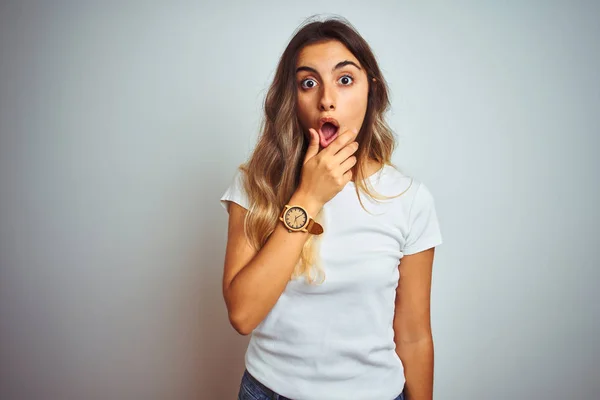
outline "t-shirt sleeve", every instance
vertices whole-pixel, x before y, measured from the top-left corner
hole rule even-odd
[[[230,185],[222,196],[220,200],[221,204],[226,211],[229,211],[229,202],[234,202],[238,204],[246,209],[249,209],[249,202],[248,197],[244,189],[243,182],[243,172],[238,169],[230,183]]]
[[[404,248],[401,253],[408,255],[417,253],[439,245],[443,242],[436,211],[434,198],[428,188],[421,182],[417,189],[409,214],[408,232]]]

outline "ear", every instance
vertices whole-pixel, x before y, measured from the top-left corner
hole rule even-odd
[[[369,95],[371,95],[371,93],[376,91],[379,81],[378,82],[377,78],[371,76],[369,80],[368,78],[369,90]]]

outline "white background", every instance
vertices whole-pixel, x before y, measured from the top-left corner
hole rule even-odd
[[[228,218],[218,201],[238,166],[254,147],[264,96],[280,55],[297,26],[312,13],[336,13],[347,17],[371,44],[391,89],[393,107],[388,118],[400,141],[393,162],[427,184],[434,195],[444,239],[436,254],[432,299],[432,319],[436,348],[435,399],[597,399],[600,391],[599,211],[600,35],[600,4],[589,1],[447,1],[312,1],[299,2],[147,2],[3,1],[0,7],[0,395],[1,399],[233,399],[237,392],[247,340],[229,326],[220,288]]]

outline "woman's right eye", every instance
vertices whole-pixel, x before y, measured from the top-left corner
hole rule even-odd
[[[316,86],[317,84],[317,83],[314,79],[310,78],[308,78],[301,81],[301,87],[304,89],[310,89]]]

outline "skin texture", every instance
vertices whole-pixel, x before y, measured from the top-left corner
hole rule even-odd
[[[228,235],[223,278],[223,293],[232,326],[241,334],[246,335],[252,332],[265,317],[276,303],[287,284],[309,234],[302,232],[289,233],[283,224],[276,224],[276,228],[258,252],[253,248],[244,232],[244,220],[247,210],[231,201],[228,209],[230,213]],[[355,160],[352,155],[357,147],[352,145],[357,133],[348,130],[341,134],[323,151],[319,152],[318,136],[314,134],[305,156],[302,173],[302,182],[287,204],[300,205],[306,209],[309,215],[316,215],[326,202],[344,187],[352,176],[350,169]]]
[[[432,270],[435,248],[431,248],[418,253],[404,256],[401,260],[399,265],[400,277],[396,294],[394,319],[393,324],[395,336],[396,351],[404,365],[406,381],[405,390],[409,400],[432,400],[433,393],[434,348],[430,320],[430,299]]]
[[[297,109],[299,120],[307,135],[310,128],[314,129],[318,132],[320,127],[319,119],[323,117],[334,117],[339,123],[340,131],[347,129],[354,129],[359,130],[362,125],[367,110],[367,98],[369,87],[366,73],[354,55],[341,43],[337,41],[328,41],[305,46],[299,54],[296,67],[301,69],[296,73],[297,83]],[[355,64],[338,65],[345,61],[349,61]]]

